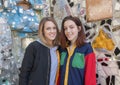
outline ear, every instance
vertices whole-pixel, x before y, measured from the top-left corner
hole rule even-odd
[[[78,30],[80,33],[81,29],[81,26],[78,26]]]

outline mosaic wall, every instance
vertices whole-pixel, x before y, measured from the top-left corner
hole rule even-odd
[[[18,85],[18,78],[19,70],[23,58],[24,50],[29,43],[35,40],[37,35],[38,25],[42,17],[47,16],[52,16],[56,19],[60,29],[61,21],[65,16],[70,15],[76,16],[80,18],[82,21],[84,29],[85,32],[87,37],[86,41],[91,43],[93,47],[96,54],[96,59],[97,65],[96,63],[97,68],[96,72],[97,80],[97,85],[119,85],[120,83],[120,31],[120,0],[90,0],[92,1],[96,1],[94,5],[99,7],[99,9],[96,9],[92,7],[91,6],[92,3],[88,3],[87,4],[88,0],[28,0],[24,1],[20,0],[0,0],[0,52],[0,85]],[[109,17],[105,12],[104,16],[101,17],[102,14],[97,15],[99,14],[95,13],[100,11],[99,10],[105,11],[106,9],[106,3],[108,7],[109,6]],[[90,18],[89,14],[96,14],[97,18],[92,16],[91,17],[93,18]],[[105,2],[110,1],[110,3]]]
[[[19,78],[18,80],[19,69],[21,66],[22,61],[25,49],[28,44],[36,39],[38,27],[40,21],[42,17],[46,16],[50,16],[50,7],[49,0],[12,0],[0,0],[0,85],[18,85]]]

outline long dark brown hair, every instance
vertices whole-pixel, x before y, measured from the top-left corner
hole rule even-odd
[[[76,46],[80,47],[81,46],[84,45],[86,36],[85,36],[84,29],[83,30],[82,24],[80,20],[78,17],[71,16],[71,15],[64,18],[62,22],[62,26],[61,26],[61,33],[60,33],[60,43],[61,43],[61,46],[62,48],[65,48],[71,44],[71,42],[67,39],[67,37],[65,36],[65,32],[64,32],[65,30],[64,30],[64,24],[67,20],[72,20],[77,25],[78,28],[80,25],[81,29],[80,32],[78,33],[78,37],[76,41]],[[78,29],[79,29],[79,28]]]

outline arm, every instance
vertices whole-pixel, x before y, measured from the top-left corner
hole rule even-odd
[[[87,51],[87,55],[85,57],[85,85],[96,85],[96,62],[95,55],[92,51],[92,47],[90,46]],[[90,53],[90,51],[91,51],[91,52]]]
[[[28,80],[29,82],[28,78],[29,80],[30,72],[31,72],[34,60],[34,48],[32,44],[30,44],[26,49],[22,63],[22,65],[20,69],[19,81],[19,85],[28,85]]]

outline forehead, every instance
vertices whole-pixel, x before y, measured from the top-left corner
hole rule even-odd
[[[70,20],[68,20],[64,22],[64,26],[69,26],[76,25],[74,21]]]
[[[54,26],[56,25],[51,21],[46,21],[44,25],[45,27],[49,27]]]

